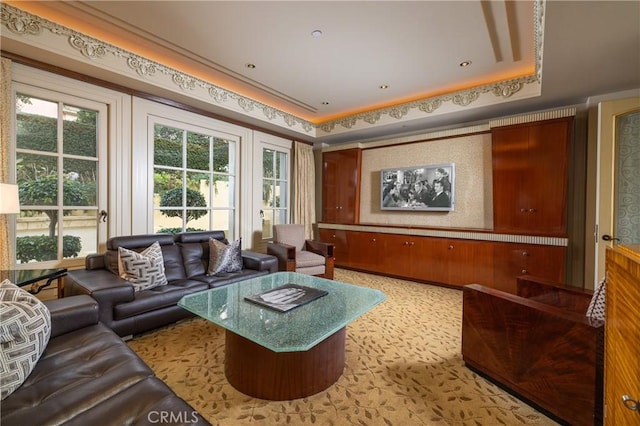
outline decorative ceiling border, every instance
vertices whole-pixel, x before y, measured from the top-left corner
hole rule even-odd
[[[159,75],[169,76],[174,85],[184,92],[188,92],[200,88],[206,90],[211,101],[221,106],[230,101],[235,103],[246,113],[260,111],[266,120],[273,121],[278,118],[290,128],[298,127],[308,134],[317,128],[313,123],[273,107],[161,64],[89,36],[82,34],[71,29],[3,3],[0,12],[1,22],[9,31],[20,36],[43,36],[46,30],[58,36],[66,37],[69,44],[77,53],[90,60],[100,60],[110,56],[124,60],[128,68],[133,71],[141,78],[151,79]]]
[[[0,13],[1,23],[11,32],[19,36],[43,36],[46,30],[53,34],[67,38],[69,44],[75,52],[90,60],[100,60],[110,55],[115,58],[124,60],[128,69],[141,78],[150,79],[162,75],[169,77],[174,85],[184,92],[194,91],[198,88],[203,89],[207,92],[209,100],[222,107],[230,102],[236,105],[247,114],[258,112],[262,114],[263,118],[271,122],[280,121],[292,129],[297,128],[308,134],[318,130],[330,134],[338,128],[351,129],[361,122],[370,125],[376,125],[385,117],[397,120],[405,118],[409,113],[432,114],[447,104],[454,107],[462,108],[470,106],[483,95],[489,93],[499,98],[507,99],[519,92],[527,85],[535,84],[540,85],[542,78],[542,64],[545,0],[534,0],[535,73],[527,76],[480,86],[464,90],[361,113],[338,119],[316,124],[278,109],[174,69],[73,30],[9,5],[2,3]]]
[[[455,105],[460,107],[464,107],[468,106],[480,98],[481,94],[492,93],[497,97],[508,98],[520,91],[526,84],[538,83],[538,79],[534,74],[516,79],[500,82],[430,98],[424,99],[351,116],[323,123],[317,126],[322,130],[330,134],[338,125],[348,129],[354,127],[359,120],[372,124],[377,123],[385,115],[399,120],[406,116],[411,110],[417,109],[425,113],[430,114],[434,112],[446,103],[450,102]]]
[[[479,99],[482,94],[491,93],[497,97],[506,99],[519,92],[527,85],[532,84],[540,85],[542,80],[542,63],[545,17],[544,12],[546,0],[534,0],[534,11],[535,72],[533,74],[518,78],[475,87],[473,88],[392,106],[321,123],[316,127],[327,133],[331,133],[339,126],[349,129],[355,127],[359,120],[372,125],[380,121],[385,115],[391,118],[400,119],[404,117],[411,111],[416,109],[426,114],[431,114],[447,103],[460,107],[467,107]]]

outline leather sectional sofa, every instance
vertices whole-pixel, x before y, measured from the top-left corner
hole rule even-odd
[[[206,275],[209,259],[209,237],[228,244],[223,231],[207,231],[203,232],[187,232],[175,235],[167,234],[154,234],[114,237],[107,241],[107,251],[103,254],[89,255],[86,259],[85,269],[69,271],[65,279],[64,296],[89,295],[99,303],[99,321],[123,337],[129,336],[172,323],[193,315],[187,311],[177,306],[177,302],[185,295],[275,272],[278,267],[276,258],[270,255],[242,250],[242,270],[235,272],[225,272],[212,275]],[[135,292],[132,283],[119,277],[118,256],[118,247],[140,252],[157,241],[160,245],[164,261],[165,273],[168,284]]]
[[[175,394],[170,388],[154,375],[150,368],[137,356],[119,336],[98,321],[98,304],[88,296],[76,296],[44,302],[51,315],[51,336],[44,352],[23,384],[2,401],[0,423],[4,426],[45,425],[148,425],[152,424],[175,425],[211,425],[186,402]]]

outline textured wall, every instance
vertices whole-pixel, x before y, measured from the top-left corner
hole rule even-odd
[[[411,226],[493,229],[491,134],[482,134],[377,148],[363,150],[360,210],[360,222],[364,224],[387,224]],[[380,208],[380,169],[437,164],[455,162],[455,211],[449,212],[383,211]]]
[[[632,245],[640,244],[640,166],[640,142],[640,113],[635,112],[618,117],[617,130],[618,139],[616,142],[618,146],[616,164],[617,168],[616,185],[616,211],[615,234],[623,244]]]

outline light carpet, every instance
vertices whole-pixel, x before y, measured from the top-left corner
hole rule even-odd
[[[557,425],[552,420],[466,368],[461,356],[462,291],[345,270],[336,269],[335,280],[378,289],[386,294],[387,300],[347,326],[346,365],[343,376],[326,390],[310,397],[288,401],[267,401],[246,396],[229,385],[224,374],[224,329],[200,318],[191,319],[135,337],[129,344],[165,383],[215,425],[430,425]]]

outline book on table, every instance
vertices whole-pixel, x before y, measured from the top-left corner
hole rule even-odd
[[[245,300],[281,312],[286,312],[311,302],[329,293],[323,290],[290,283],[272,289],[255,295],[245,297]]]

